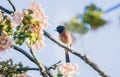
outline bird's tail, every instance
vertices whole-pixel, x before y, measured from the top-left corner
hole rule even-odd
[[[67,49],[65,49],[65,52],[66,62],[70,62],[69,53]]]

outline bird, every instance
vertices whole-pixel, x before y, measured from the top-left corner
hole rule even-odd
[[[59,38],[61,42],[65,44],[66,46],[70,47],[72,43],[72,38],[69,31],[62,25],[58,25],[60,26],[57,26],[56,30],[59,34]],[[69,53],[67,49],[65,49],[66,62],[70,62]]]

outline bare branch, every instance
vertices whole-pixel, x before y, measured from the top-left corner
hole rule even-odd
[[[17,71],[22,71],[20,70],[29,71],[27,70],[31,71],[29,70],[33,71],[31,70],[39,71],[39,68],[17,68]]]
[[[58,61],[58,62],[54,64],[50,67],[47,69],[49,70],[53,68],[53,67],[57,67],[59,63],[63,62],[62,61]]]
[[[39,68],[17,68],[17,71],[22,71],[20,70],[29,71],[34,71],[32,70],[36,71],[39,71]],[[48,75],[50,76],[48,77],[55,77],[55,75],[49,71],[47,70],[46,70]]]
[[[0,5],[0,9],[5,12],[11,15],[13,12],[13,11],[8,10],[5,8],[1,6]]]
[[[108,13],[120,7],[120,3],[118,3],[118,4],[110,8],[103,12]]]
[[[79,53],[75,50],[73,50],[73,49],[62,44],[53,38],[48,32],[44,31],[44,35],[57,44],[61,47],[66,49],[70,51],[68,52],[70,52],[75,55],[82,59],[83,61],[89,65],[103,77],[111,77],[105,72],[94,62],[86,55],[82,53],[79,51]]]
[[[12,0],[8,0],[9,4],[12,6],[14,13],[16,10],[16,9],[12,2],[10,1]]]
[[[38,64],[36,62],[31,55],[30,55],[24,50],[14,45],[13,48],[18,51],[24,55],[31,61],[36,64]],[[52,72],[49,71],[50,67],[49,68],[45,67],[47,74],[51,77],[55,77]],[[36,70],[38,69],[37,67]],[[51,67],[52,67],[52,66],[51,65]],[[31,70],[32,70],[32,69],[31,68]],[[34,70],[35,70],[35,69],[34,68]]]
[[[16,50],[20,52],[24,55],[31,61],[36,64],[36,62],[31,55],[29,55],[26,51],[21,48],[18,47],[14,45],[12,47]]]
[[[42,75],[44,76],[42,77],[48,77],[46,71],[46,70],[42,63],[41,62],[36,56],[35,52],[30,48],[30,51],[32,55],[38,66]]]

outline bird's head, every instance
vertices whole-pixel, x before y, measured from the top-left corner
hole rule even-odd
[[[65,30],[65,27],[61,25],[59,25],[58,27],[57,25],[56,31],[60,33],[64,30]]]

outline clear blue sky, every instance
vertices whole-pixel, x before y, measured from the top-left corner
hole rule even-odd
[[[105,71],[111,75],[111,77],[120,77],[120,60],[119,62],[120,56],[120,20],[118,19],[120,15],[120,8],[117,9],[102,16],[109,21],[109,23],[96,31],[89,31],[89,33],[85,35],[81,36],[80,35],[76,35],[77,39],[77,42],[72,46],[73,48],[82,52],[89,55],[94,62],[95,62],[102,67]],[[119,3],[120,3],[120,0],[34,0],[38,3],[42,5],[45,9],[46,14],[49,16],[49,21],[51,25],[47,29],[48,32],[59,41],[58,37],[58,33],[54,32],[54,30],[61,22],[66,21],[67,21],[74,16],[79,13],[81,13],[82,15],[85,6],[89,5],[90,3],[94,3],[98,6],[104,10],[106,10],[111,7]],[[46,47],[44,48],[39,52],[37,52],[38,56],[45,65],[49,66],[55,63],[60,60],[62,60],[64,63],[64,53],[62,48],[61,48],[57,45],[47,38],[45,36],[45,40]],[[71,56],[70,54],[73,63],[78,63],[80,68],[79,70],[80,74],[78,77],[100,77],[93,69],[86,64],[80,59],[71,54]],[[2,53],[1,56],[1,60],[4,60],[9,58],[13,58],[15,61],[16,62],[22,61],[25,65],[29,65],[32,67],[36,66],[21,54],[19,52],[12,50],[10,51],[12,52]],[[16,9],[20,10],[24,8],[28,8],[28,6],[30,2],[30,0],[12,0],[16,7]],[[11,8],[7,2],[7,0],[1,0],[0,3],[2,5],[9,9],[11,9]],[[28,73],[30,73],[34,75],[32,76],[37,77],[39,76],[39,72],[34,72],[32,71]],[[25,50],[29,51],[26,45],[25,45],[23,46],[22,46]]]

